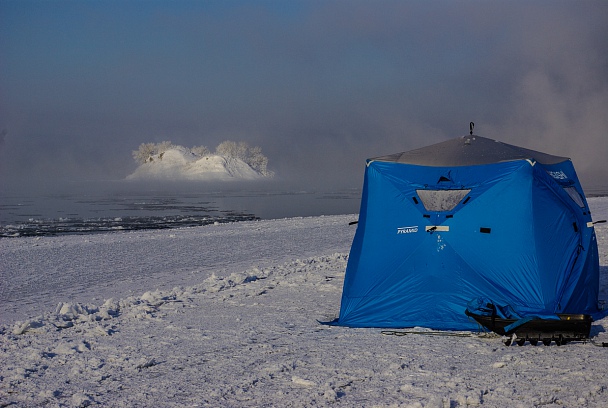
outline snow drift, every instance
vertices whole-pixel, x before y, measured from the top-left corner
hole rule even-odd
[[[543,406],[606,407],[608,385],[603,375],[608,368],[607,349],[581,342],[560,346],[506,346],[499,337],[470,332],[431,332],[423,328],[402,336],[383,335],[380,329],[321,326],[317,321],[334,318],[339,309],[348,251],[356,229],[347,224],[357,218],[353,215],[244,222],[189,228],[36,238],[0,239],[0,406],[219,407],[302,407],[317,406],[420,407],[447,408],[479,406],[502,408]],[[601,268],[600,298],[608,296],[608,225],[596,225]],[[588,203],[596,220],[608,217],[608,198],[591,198]],[[592,335],[596,342],[608,342],[608,318],[593,322]]]

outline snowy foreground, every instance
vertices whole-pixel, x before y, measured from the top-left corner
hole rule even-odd
[[[380,329],[353,329],[320,325],[317,320],[329,320],[338,314],[347,256],[356,227],[347,225],[357,217],[349,215],[222,224],[194,228],[56,237],[1,239],[0,249],[0,406],[38,406],[185,407],[332,406],[367,407],[450,407],[473,406],[506,407],[564,406],[569,407],[608,407],[608,349],[577,341],[564,346],[505,346],[500,337],[467,332],[436,332],[401,336],[383,335]],[[602,272],[601,298],[608,298],[608,224],[597,224],[597,231]],[[590,204],[595,221],[608,218],[608,198],[591,198]],[[593,323],[594,342],[608,342],[608,318]]]

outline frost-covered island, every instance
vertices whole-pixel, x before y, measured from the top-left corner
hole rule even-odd
[[[214,154],[207,147],[203,146],[188,148],[166,141],[157,144],[151,143],[143,143],[132,155],[140,166],[126,178],[132,180],[200,180],[219,181],[242,180],[253,180],[273,177],[273,173],[267,169],[268,159],[263,155],[260,147],[249,147],[247,143],[241,142],[226,141],[217,146]]]

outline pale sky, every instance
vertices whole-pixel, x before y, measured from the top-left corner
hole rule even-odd
[[[358,1],[354,0],[298,1],[152,1],[54,1],[0,0],[0,133],[0,175],[0,181],[23,180],[122,179],[137,167],[130,154],[142,143],[168,140],[187,147],[205,145],[213,150],[223,140],[243,141],[261,147],[277,177],[288,180],[361,186],[365,158],[414,149],[468,133],[468,122],[475,121],[475,134],[572,159],[584,185],[608,185],[608,1]]]

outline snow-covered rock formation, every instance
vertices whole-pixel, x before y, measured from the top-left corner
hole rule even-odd
[[[152,155],[131,174],[126,178],[130,180],[208,180],[218,181],[239,180],[252,180],[261,179],[269,177],[255,170],[241,159],[214,154],[199,156],[193,153],[188,149],[181,146],[174,146],[161,153]]]

